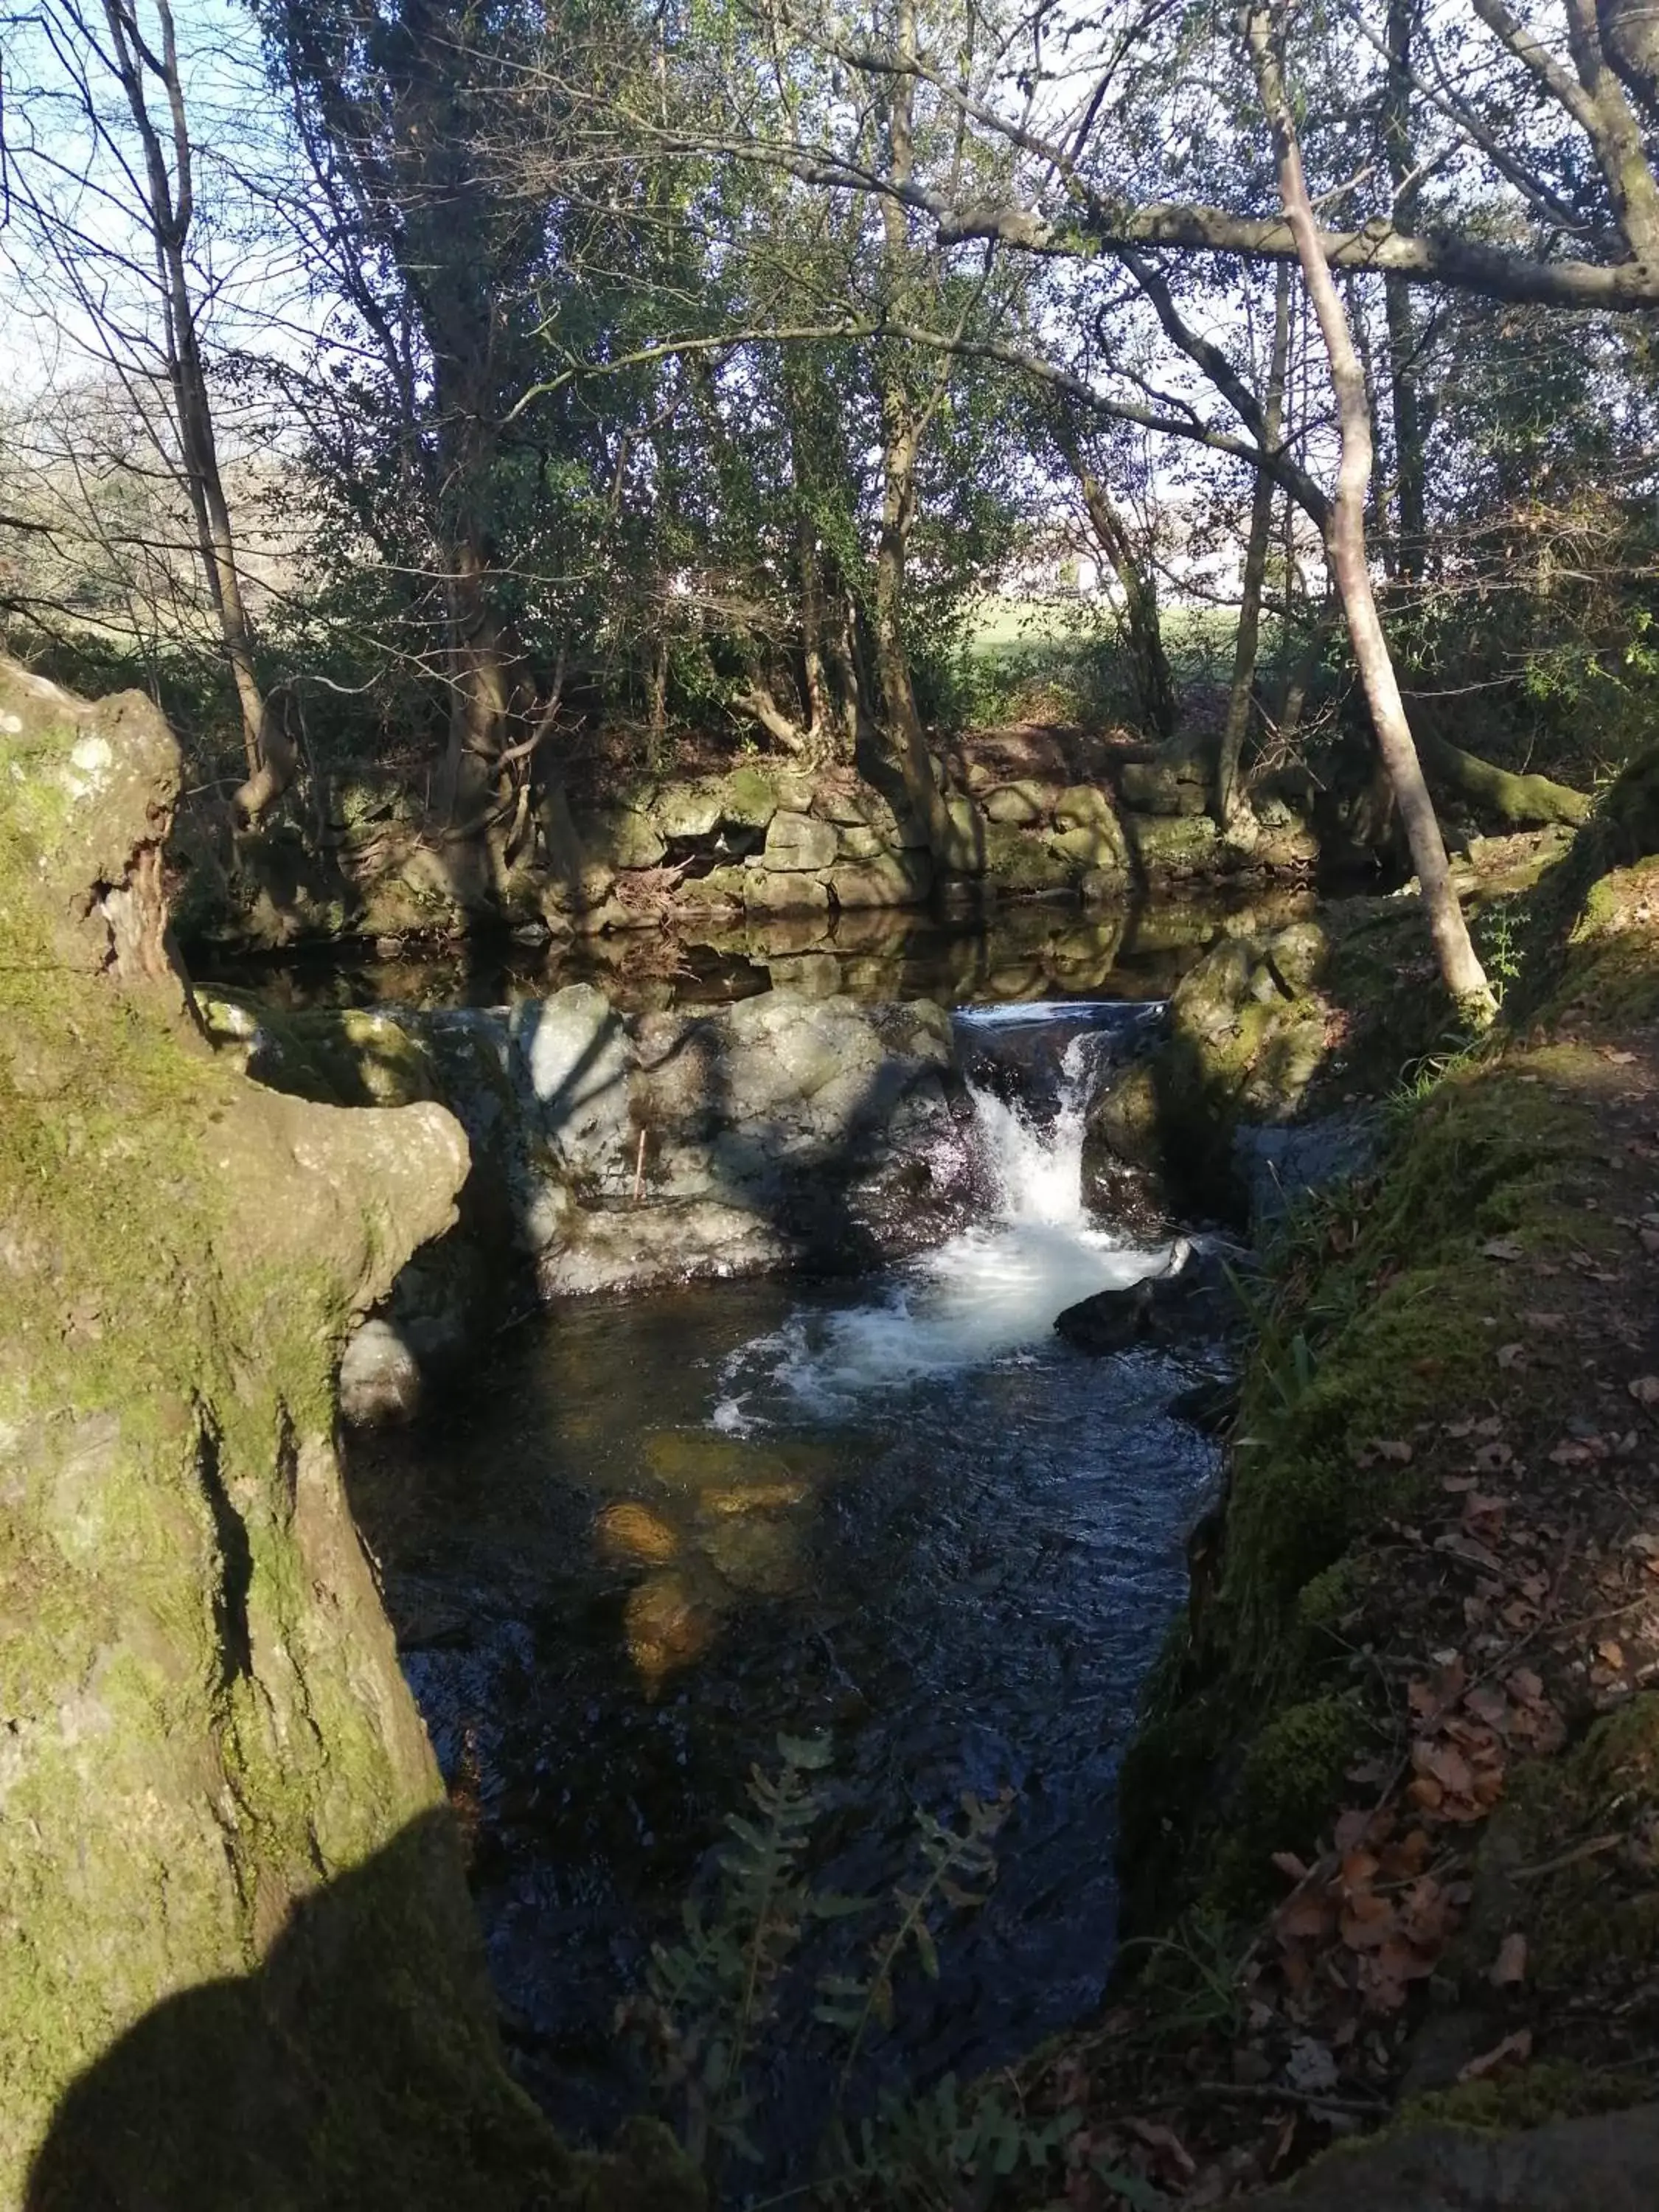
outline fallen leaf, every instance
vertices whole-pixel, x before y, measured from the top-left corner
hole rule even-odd
[[[1271,1856],[1273,1866],[1294,1882],[1299,1883],[1306,1880],[1310,1870],[1304,1863],[1293,1853],[1287,1851],[1276,1851]]]
[[[1499,1346],[1496,1354],[1496,1364],[1502,1370],[1507,1370],[1514,1366],[1523,1358],[1525,1348],[1522,1343],[1513,1342]]]
[[[1622,1670],[1625,1664],[1625,1656],[1621,1646],[1615,1639],[1608,1638],[1599,1643],[1596,1648],[1598,1655],[1607,1666],[1616,1670]]]
[[[1352,1950],[1363,1951],[1378,1948],[1395,1929],[1398,1914],[1390,1900],[1361,1890],[1348,1899],[1341,1912],[1339,1925],[1343,1942]]]
[[[1480,1248],[1483,1255],[1506,1262],[1516,1262],[1526,1258],[1525,1247],[1514,1238],[1493,1237],[1486,1241]]]
[[[1543,1701],[1544,1686],[1541,1678],[1530,1668],[1518,1668],[1507,1677],[1506,1686],[1510,1695],[1523,1705],[1536,1706]]]
[[[1181,2180],[1190,2180],[1197,2172],[1196,2163],[1174,2131],[1160,2124],[1132,2118],[1121,2124],[1140,2142],[1156,2154],[1158,2160],[1166,2164]]]
[[[1461,2082],[1484,2079],[1509,2062],[1522,2063],[1531,2057],[1533,2039],[1530,2029],[1522,2028],[1506,2037],[1491,2050],[1468,2063],[1461,2071],[1458,2078]]]
[[[1492,1986],[1500,1988],[1520,1984],[1525,1978],[1528,1948],[1526,1936],[1519,1931],[1511,1931],[1504,1937],[1488,1978]]]
[[[1413,1456],[1413,1448],[1408,1442],[1399,1439],[1371,1439],[1367,1449],[1375,1457],[1390,1463],[1401,1465],[1409,1464]]]
[[[1659,1376],[1645,1375],[1631,1380],[1627,1387],[1630,1396],[1644,1407],[1650,1407],[1659,1405]]]

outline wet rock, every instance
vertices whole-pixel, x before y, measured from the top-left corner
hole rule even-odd
[[[624,1606],[623,1626],[627,1649],[648,1691],[653,1693],[666,1674],[691,1663],[707,1650],[720,1626],[717,1610],[684,1574],[672,1570],[649,1577],[631,1590]]]
[[[1055,1332],[1077,1349],[1099,1357],[1147,1344],[1164,1344],[1196,1337],[1212,1338],[1230,1334],[1240,1325],[1243,1316],[1227,1270],[1239,1257],[1218,1246],[1190,1247],[1182,1239],[1169,1271],[1125,1288],[1104,1290],[1064,1310],[1054,1323]]]
[[[1237,1377],[1210,1376],[1177,1394],[1169,1405],[1171,1414],[1208,1436],[1224,1436],[1237,1417],[1240,1402],[1240,1385]]]
[[[1382,1137],[1381,1117],[1375,1109],[1330,1115],[1288,1128],[1245,1125],[1236,1134],[1237,1154],[1248,1192],[1251,1229],[1258,1237],[1272,1231],[1300,1200],[1322,1188],[1369,1172],[1379,1156]]]
[[[402,1334],[388,1319],[373,1318],[365,1322],[348,1345],[341,1363],[338,1388],[342,1418],[350,1425],[370,1426],[410,1420],[419,1409],[422,1391],[421,1367]]]

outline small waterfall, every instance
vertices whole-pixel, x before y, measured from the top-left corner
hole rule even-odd
[[[1055,1316],[1066,1306],[1105,1288],[1126,1287],[1169,1266],[1174,1248],[1134,1246],[1090,1215],[1083,1199],[1082,1157],[1088,1113],[1102,1081],[1147,1032],[1159,1009],[1109,1004],[1029,1006],[964,1012],[957,1016],[981,1170],[990,1202],[987,1215],[884,1284],[878,1295],[836,1310],[800,1309],[781,1329],[750,1344],[726,1363],[714,1425],[734,1432],[781,1420],[846,1417],[876,1395],[947,1379],[966,1369],[1023,1353],[1048,1339]]]
[[[1056,1227],[1082,1228],[1088,1221],[1082,1194],[1082,1155],[1089,1109],[1109,1058],[1108,1033],[1085,1030],[1067,1040],[1060,1060],[1057,1094],[1051,1114],[1044,1120],[1030,1101],[1006,1097],[988,1083],[969,1079],[981,1165],[994,1194],[1000,1215],[1010,1223],[1038,1223]]]

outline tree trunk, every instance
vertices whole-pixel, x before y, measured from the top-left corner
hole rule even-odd
[[[1540,775],[1515,775],[1437,737],[1426,736],[1419,744],[1427,774],[1436,784],[1465,799],[1485,817],[1510,830],[1553,824],[1579,825],[1588,816],[1591,802],[1585,795]]]
[[[193,153],[180,77],[175,27],[169,0],[155,0],[161,37],[159,52],[139,39],[134,17],[121,0],[102,0],[110,42],[109,56],[123,89],[143,155],[145,213],[162,283],[165,355],[186,488],[197,529],[198,550],[240,706],[247,777],[233,802],[245,817],[254,822],[290,781],[298,757],[292,747],[266,752],[262,743],[268,722],[257,673],[252,629],[240,588],[240,569],[221,469],[185,251],[194,216]],[[167,102],[173,167],[170,172],[160,129],[150,112],[146,77],[153,80]]]
[[[1214,796],[1215,820],[1223,830],[1231,823],[1237,803],[1240,764],[1249,726],[1258,653],[1261,610],[1272,530],[1275,483],[1264,468],[1256,472],[1243,576],[1238,628],[1226,720],[1218,753]],[[1290,272],[1283,264],[1276,272],[1273,334],[1263,410],[1264,435],[1269,443],[1277,443],[1282,434],[1290,326]]]
[[[1419,377],[1418,337],[1408,284],[1397,274],[1384,276],[1383,285],[1395,446],[1396,521],[1396,574],[1402,584],[1414,585],[1422,576],[1426,532],[1425,426]],[[1393,220],[1396,229],[1406,235],[1413,232],[1418,193],[1416,159],[1411,129],[1411,47],[1422,0],[1389,0],[1386,35],[1388,56],[1382,115],[1383,149],[1394,194]]]
[[[908,538],[914,515],[921,427],[896,349],[889,347],[878,369],[883,436],[883,504],[877,562],[874,618],[876,659],[888,730],[909,805],[925,830],[934,860],[943,867],[974,870],[981,856],[965,851],[935,778],[915,697],[904,634],[903,600]],[[902,307],[910,251],[905,210],[897,194],[909,187],[914,170],[914,108],[917,42],[915,0],[896,0],[895,73],[888,82],[889,179],[896,191],[883,197],[884,305],[890,313]]]
[[[1364,541],[1364,507],[1371,466],[1372,436],[1363,369],[1321,244],[1267,5],[1253,0],[1245,21],[1248,40],[1273,142],[1281,200],[1328,359],[1341,438],[1338,483],[1325,538],[1333,577],[1343,605],[1380,752],[1393,787],[1418,878],[1442,976],[1454,1001],[1474,1018],[1490,1019],[1496,1005],[1450,882],[1445,849],[1403,705],[1371,585]]]
[[[1145,728],[1159,740],[1168,738],[1175,730],[1179,713],[1176,690],[1162,636],[1156,580],[1149,566],[1139,558],[1128,531],[1105,488],[1068,434],[1062,433],[1062,448],[1077,479],[1092,531],[1124,594],[1124,623],[1127,633],[1136,701]]]

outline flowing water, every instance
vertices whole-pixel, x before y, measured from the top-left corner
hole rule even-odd
[[[354,1453],[354,1501],[382,1565],[410,1674],[449,1776],[475,1825],[474,1883],[517,2066],[566,2127],[603,2130],[634,2098],[611,2033],[613,2011],[701,1883],[755,1760],[774,1765],[777,1735],[825,1731],[835,1747],[815,1879],[832,1890],[889,1895],[912,1861],[915,1807],[947,1818],[965,1791],[1011,1794],[991,1899],[944,1932],[939,1980],[917,1979],[875,2060],[915,2077],[991,2065],[1085,2013],[1099,1996],[1113,1950],[1114,1780],[1145,1673],[1184,1590],[1183,1540],[1213,1475],[1212,1449],[1167,1411],[1191,1370],[1163,1352],[1090,1360],[1052,1334],[1063,1306],[1170,1264],[1170,1247],[1136,1246],[1084,1206],[1080,1155],[1088,1100],[1146,1032],[1144,1006],[1066,1004],[958,1015],[981,1161],[994,1202],[945,1245],[878,1279],[709,1284],[629,1297],[571,1300],[507,1340],[468,1395],[413,1432],[366,1443]],[[783,2166],[821,2121],[823,2075],[798,1990],[794,2030],[775,2039],[767,2140]],[[858,1965],[863,1936],[843,1923],[811,1952],[806,1970]]]

